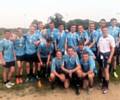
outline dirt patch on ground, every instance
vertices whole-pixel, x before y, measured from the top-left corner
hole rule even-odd
[[[99,90],[96,86],[93,90],[92,93],[88,94],[87,93],[86,91],[82,90],[80,95],[79,96],[75,95],[75,93],[73,89],[69,89],[65,90],[66,89],[55,88],[54,90],[48,89],[42,88],[44,89],[38,89],[32,86],[26,88],[22,90],[0,90],[0,100],[120,100],[120,84],[112,84],[114,83],[110,84],[110,88],[109,93],[104,95],[101,90]]]

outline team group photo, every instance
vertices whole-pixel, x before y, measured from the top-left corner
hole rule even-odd
[[[120,100],[119,93],[114,96],[114,91],[119,90],[120,70],[120,18],[118,18],[119,12],[114,16],[109,16],[108,19],[105,15],[98,18],[99,20],[90,19],[82,20],[82,17],[75,19],[67,21],[63,18],[70,17],[66,14],[62,14],[58,12],[58,13],[55,12],[53,16],[48,15],[46,20],[41,18],[29,21],[30,22],[26,24],[27,19],[27,15],[24,15],[24,19],[26,17],[26,19],[22,20],[26,27],[19,25],[15,28],[0,28],[1,32],[0,43],[0,84],[1,92],[5,90],[9,91],[17,91],[26,89],[29,87],[42,91],[46,91],[46,93],[51,93],[49,92],[54,91],[60,95],[62,91],[68,91],[73,93],[68,94],[70,100],[75,100],[75,99],[72,95],[76,96],[76,100],[98,100],[96,97],[92,98],[77,98],[84,96],[82,95],[94,96],[94,94],[103,96],[103,100],[107,99],[107,95],[110,100]],[[1,100],[25,100],[24,95],[22,99],[16,98],[8,98],[4,99],[4,96],[0,96]],[[67,100],[67,92],[65,97],[56,98],[56,100]],[[29,100],[39,100],[31,97]],[[44,95],[43,98],[41,96],[41,100],[45,100]],[[116,89],[111,90],[114,86]],[[112,99],[109,97],[113,95]],[[49,100],[49,95],[48,97],[46,100]],[[65,96],[64,92],[63,92],[64,96]],[[97,13],[96,16],[97,19]]]

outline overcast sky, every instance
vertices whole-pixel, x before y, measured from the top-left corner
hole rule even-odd
[[[31,21],[34,19],[40,20],[46,23],[49,16],[54,15],[54,13],[58,12],[62,14],[63,15],[65,20],[67,21],[71,19],[79,18],[84,19],[89,19],[98,21],[102,18],[106,18],[104,19],[109,20],[113,17],[116,17],[120,22],[120,0],[0,0],[0,27],[14,28],[15,27],[28,27]]]

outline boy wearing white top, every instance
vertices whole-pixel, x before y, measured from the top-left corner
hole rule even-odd
[[[112,58],[114,54],[115,47],[115,43],[114,38],[110,35],[109,34],[108,29],[106,26],[102,28],[102,33],[103,33],[98,42],[98,46],[97,44],[99,53],[99,60],[100,58],[99,63],[102,68],[102,75],[103,79],[102,84],[103,92],[105,95],[108,91],[109,83],[109,70]]]

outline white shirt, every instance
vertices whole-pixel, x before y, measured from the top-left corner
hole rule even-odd
[[[100,52],[103,53],[110,52],[111,51],[111,47],[115,48],[113,47],[115,47],[115,42],[114,38],[110,35],[109,35],[106,37],[101,36],[99,40],[97,45],[98,47]]]

